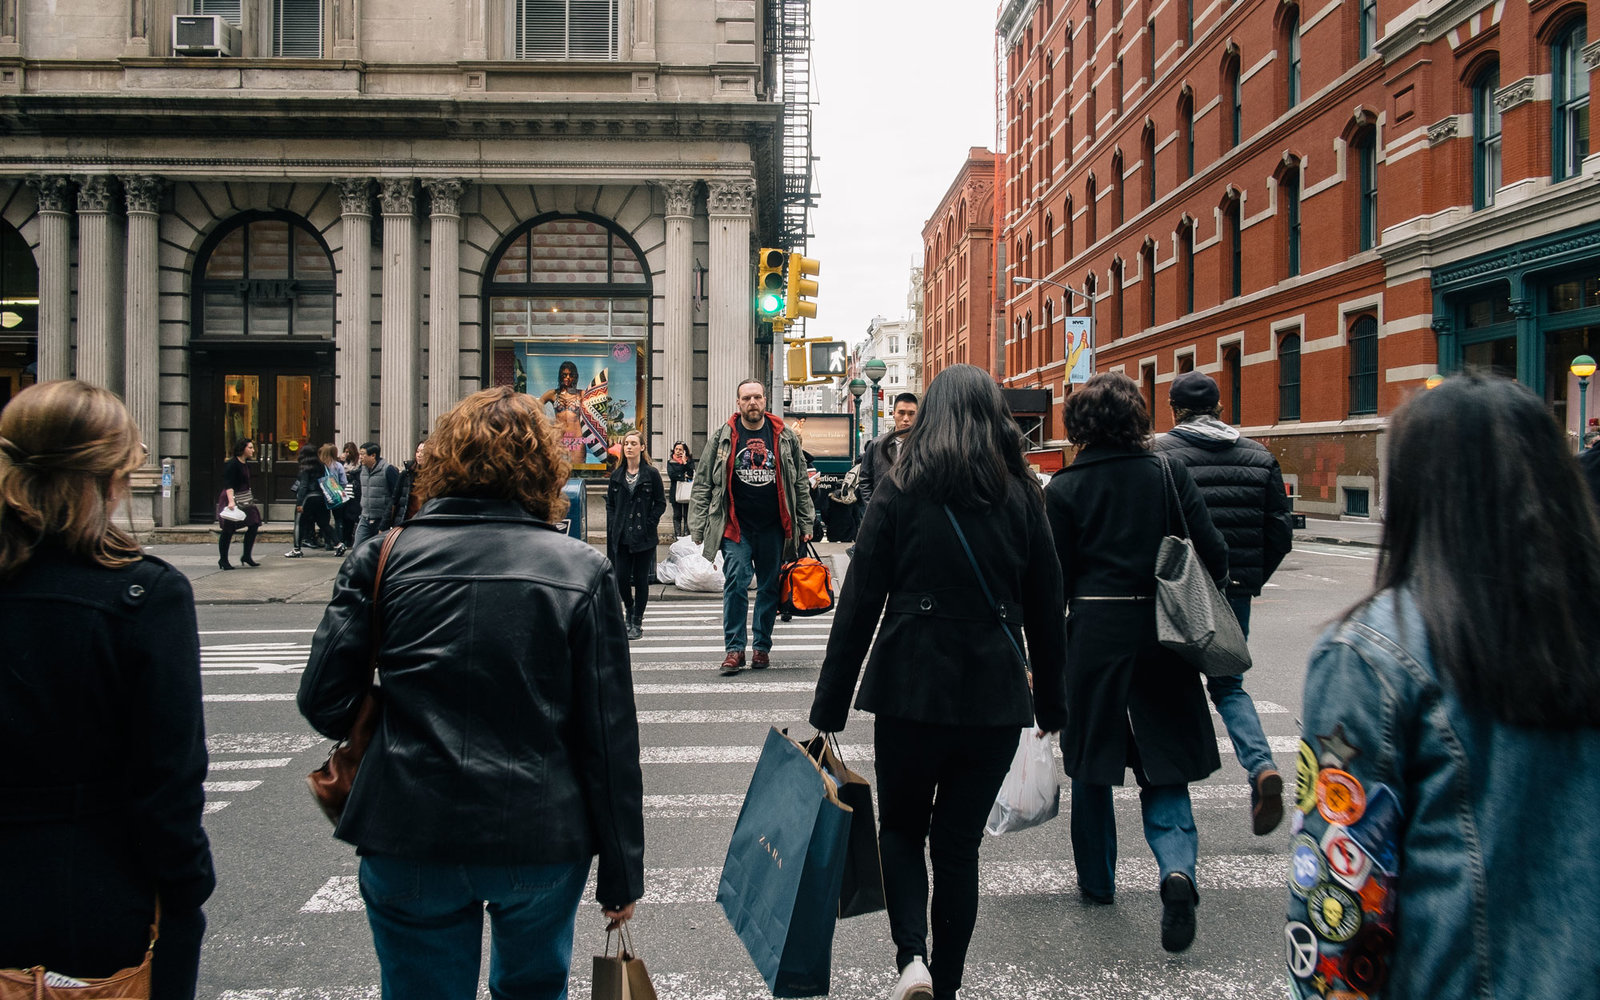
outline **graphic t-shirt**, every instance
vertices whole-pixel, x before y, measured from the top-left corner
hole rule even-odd
[[[771,421],[764,421],[762,428],[756,432],[746,429],[741,421],[735,425],[732,494],[735,515],[741,532],[752,530],[768,530],[780,522],[776,481],[778,460]]]

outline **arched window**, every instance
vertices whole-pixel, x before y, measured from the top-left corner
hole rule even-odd
[[[1279,421],[1299,420],[1301,415],[1300,382],[1301,341],[1298,333],[1290,333],[1282,336],[1278,346]]]
[[[1144,312],[1142,319],[1144,327],[1148,329],[1156,326],[1156,298],[1155,245],[1153,240],[1147,240],[1140,252],[1140,280],[1142,285]]]
[[[1188,315],[1194,311],[1195,303],[1194,276],[1194,259],[1195,225],[1192,220],[1186,220],[1179,226],[1177,243],[1179,258],[1181,315]]]
[[[1143,165],[1145,194],[1145,207],[1148,208],[1155,203],[1157,195],[1155,153],[1155,134],[1153,124],[1147,122],[1141,139],[1141,157]]]
[[[1472,86],[1474,155],[1473,160],[1473,208],[1480,209],[1492,206],[1502,177],[1501,122],[1500,112],[1493,100],[1500,81],[1499,67],[1495,64],[1479,74]]]
[[[1282,236],[1284,241],[1286,268],[1286,276],[1293,277],[1301,274],[1301,220],[1299,164],[1294,162],[1285,166],[1280,173],[1278,185],[1279,212],[1282,218]]]
[[[1357,165],[1356,178],[1357,251],[1371,250],[1376,244],[1379,230],[1377,195],[1377,135],[1375,125],[1363,129],[1356,134],[1352,143],[1351,151]]]
[[[1291,109],[1297,106],[1301,99],[1301,46],[1299,8],[1292,8],[1284,20],[1284,48],[1287,54],[1285,71],[1286,79],[1287,107]]]
[[[1349,379],[1350,395],[1349,414],[1354,415],[1377,413],[1378,345],[1378,324],[1375,316],[1363,315],[1353,322],[1349,331],[1350,371]]]
[[[1589,71],[1582,58],[1582,51],[1586,44],[1586,22],[1581,20],[1562,30],[1551,49],[1552,115],[1554,163],[1552,177],[1557,180],[1578,176],[1582,169],[1582,161],[1589,153]]]
[[[1045,233],[1044,252],[1044,275],[1047,276],[1053,272],[1055,264],[1054,259],[1055,230],[1053,214],[1047,213],[1045,217],[1044,229]]]
[[[1228,111],[1228,119],[1223,133],[1226,141],[1224,151],[1234,149],[1242,142],[1242,95],[1241,58],[1236,51],[1225,62],[1223,70],[1223,93]]]
[[[1032,371],[1038,367],[1037,353],[1036,349],[1037,339],[1033,334],[1034,328],[1034,319],[1031,311],[1025,315],[1024,328],[1024,340],[1025,346],[1024,371]]]
[[[285,213],[250,212],[237,216],[211,236],[201,248],[197,262],[191,335],[196,338],[225,337],[260,337],[332,338],[334,331],[334,270],[331,254],[316,231],[301,218]]]
[[[1194,99],[1192,90],[1186,87],[1180,96],[1178,110],[1178,121],[1180,132],[1180,154],[1182,158],[1182,173],[1181,180],[1186,180],[1193,176],[1195,167],[1194,130]]]
[[[1044,302],[1043,311],[1044,321],[1041,333],[1040,356],[1040,366],[1047,366],[1052,362],[1054,355],[1054,324],[1055,320],[1053,300],[1047,297]]]
[[[1118,150],[1113,154],[1112,165],[1112,179],[1113,187],[1112,194],[1113,228],[1123,225],[1124,220],[1125,205],[1124,198],[1124,171],[1123,154]]]
[[[1092,246],[1098,239],[1096,218],[1097,212],[1097,187],[1095,175],[1091,172],[1087,178],[1086,187],[1085,220],[1086,246]]]
[[[1112,302],[1114,313],[1108,325],[1113,339],[1126,335],[1124,324],[1125,311],[1124,288],[1124,263],[1119,257],[1114,259],[1111,266]]]
[[[1070,261],[1074,254],[1073,200],[1070,194],[1066,198],[1064,213],[1064,223],[1063,227],[1064,237],[1064,246],[1063,263]]]
[[[1242,209],[1241,200],[1238,195],[1230,197],[1224,207],[1224,223],[1227,235],[1228,269],[1227,297],[1236,298],[1242,294]]]
[[[1115,37],[1113,51],[1117,53],[1114,66],[1114,111],[1120,117],[1124,108],[1124,57],[1120,54],[1122,49],[1122,37],[1119,32]]]

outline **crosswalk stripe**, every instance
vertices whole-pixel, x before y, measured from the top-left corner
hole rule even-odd
[[[207,737],[207,750],[212,755],[235,755],[296,754],[324,742],[322,737],[313,733],[299,732],[256,732],[250,733],[216,734]]]
[[[265,768],[277,768],[287,766],[291,760],[288,756],[276,758],[212,761],[209,765],[209,769],[213,771],[224,770],[239,770]]]
[[[762,747],[754,745],[740,746],[654,746],[641,748],[641,764],[710,764],[753,763],[758,760]],[[841,748],[841,756],[853,767],[857,762],[869,763],[874,760],[873,746],[868,745],[846,745]],[[1290,737],[1272,737],[1267,740],[1273,753],[1290,753],[1298,748],[1298,740]],[[1218,737],[1217,748],[1220,755],[1229,756],[1234,753],[1231,741],[1225,737]],[[1052,740],[1052,753],[1057,760],[1062,759],[1059,744]],[[787,721],[780,716],[770,713],[766,717],[766,721],[773,722]]]
[[[204,703],[254,702],[284,702],[295,701],[296,695],[292,692],[265,692],[263,693],[226,694],[205,694],[201,697]]]
[[[226,808],[231,804],[231,800],[222,800],[218,801],[209,801],[204,804],[203,809],[203,814],[209,815],[220,811]]]
[[[244,781],[203,781],[203,789],[209,793],[242,792],[254,790],[262,784],[262,780],[248,780]]]

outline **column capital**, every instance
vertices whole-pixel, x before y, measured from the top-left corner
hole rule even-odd
[[[428,178],[421,181],[422,186],[427,190],[430,202],[430,215],[435,216],[459,216],[459,200],[466,189],[466,182],[457,178]]]
[[[79,184],[77,206],[79,212],[88,212],[102,213],[110,211],[112,200],[112,178],[108,175],[87,175],[82,178]]]
[[[382,212],[385,216],[399,215],[412,215],[415,210],[416,188],[414,178],[389,178],[381,180],[380,197]]]
[[[73,183],[72,179],[64,175],[31,175],[26,178],[26,185],[34,191],[40,212],[71,212],[72,206],[70,199]]]
[[[127,212],[131,214],[137,212],[156,214],[160,212],[160,203],[166,184],[164,178],[153,175],[125,175],[120,178],[124,190]]]
[[[732,215],[748,217],[752,211],[756,182],[748,177],[731,180],[716,180],[708,181],[708,207],[711,215]]]
[[[666,217],[692,217],[694,194],[697,182],[685,180],[670,180],[656,183],[666,196]]]
[[[363,177],[359,178],[336,178],[335,184],[338,189],[342,214],[350,215],[371,216],[371,179]]]

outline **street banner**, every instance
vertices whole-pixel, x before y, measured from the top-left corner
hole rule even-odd
[[[1085,383],[1093,376],[1093,331],[1091,321],[1088,317],[1079,317],[1069,316],[1064,318],[1066,355],[1066,367],[1068,371],[1068,383],[1073,384]]]

